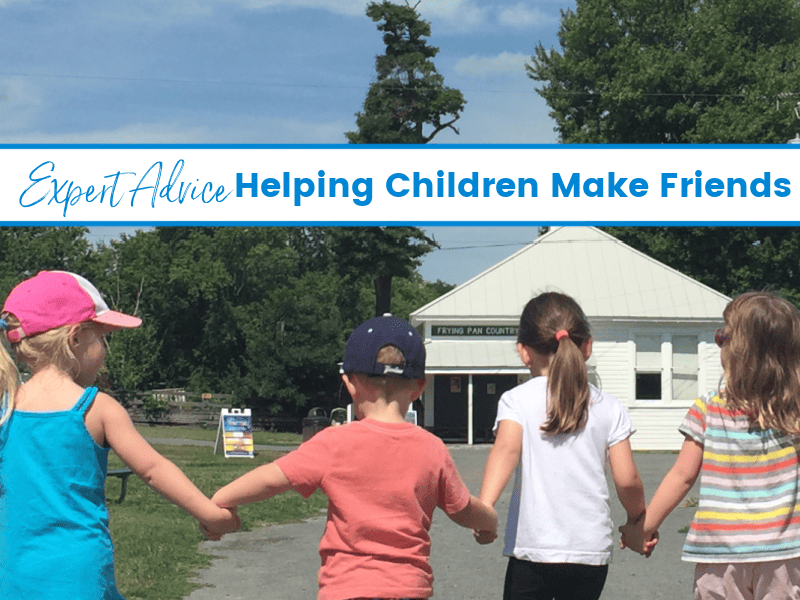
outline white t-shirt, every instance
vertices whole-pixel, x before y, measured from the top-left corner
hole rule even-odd
[[[613,543],[606,469],[608,462],[608,448],[628,438],[634,431],[628,412],[615,397],[590,385],[590,404],[585,427],[578,432],[553,436],[541,431],[540,427],[546,420],[546,397],[547,377],[534,378],[504,393],[499,402],[495,430],[503,419],[519,423],[523,428],[523,444],[507,521],[504,555],[535,562],[605,565],[610,562]]]

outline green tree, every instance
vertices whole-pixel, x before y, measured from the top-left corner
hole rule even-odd
[[[439,51],[438,47],[429,46],[426,39],[431,35],[430,24],[417,14],[416,5],[400,5],[385,1],[368,3],[366,14],[378,24],[377,28],[384,33],[385,53],[376,57],[376,81],[371,84],[361,112],[356,113],[358,131],[345,134],[351,144],[426,144],[442,131],[449,128],[459,134],[455,126],[466,102],[460,91],[444,86],[444,76],[438,73],[432,59]]]
[[[794,136],[796,124],[792,108],[797,100],[785,100],[776,111],[776,104],[785,93],[800,95],[800,70],[797,63],[797,47],[800,42],[800,8],[794,0],[767,0],[757,3],[742,0],[577,0],[575,9],[563,10],[559,35],[561,52],[538,45],[526,69],[530,78],[545,84],[536,91],[547,101],[562,143],[782,143]]]
[[[792,227],[606,227],[605,230],[627,244],[726,295],[733,296],[752,290],[773,290],[800,307],[800,229]]]
[[[92,247],[83,236],[88,230],[84,227],[0,227],[0,296],[3,301],[13,287],[23,280],[33,276],[42,270],[65,270],[84,275],[88,272],[94,259]]]
[[[329,229],[331,251],[336,257],[337,264],[335,268],[343,277],[345,284],[349,283],[357,286],[359,281],[365,278],[373,283],[375,292],[375,317],[391,311],[392,287],[392,278],[409,278],[421,264],[420,257],[440,246],[417,227],[338,227]],[[363,315],[356,315],[347,320],[355,326]]]
[[[122,294],[129,304],[134,297],[144,321],[155,323],[160,345],[158,369],[148,381],[151,386],[187,387],[197,391],[224,391],[245,371],[245,334],[237,321],[242,306],[267,304],[273,290],[282,288],[296,272],[295,252],[287,243],[286,230],[281,228],[246,228],[166,227],[128,237],[115,246],[114,274]]]
[[[274,413],[303,412],[310,406],[331,406],[340,386],[338,363],[342,360],[345,336],[337,301],[338,276],[330,272],[310,271],[290,280],[287,285],[273,290],[269,298],[238,307],[236,311],[236,323],[243,335],[243,367],[239,376],[230,381],[231,388],[249,407],[258,402],[264,404]]]
[[[110,306],[126,312],[136,312],[133,301],[129,306],[120,306],[117,282],[108,278],[107,273],[111,256],[110,248],[102,245],[95,248],[85,239],[86,227],[67,226],[63,227],[0,227],[0,302],[2,302],[13,287],[21,281],[43,270],[66,270],[85,276],[99,289]],[[131,343],[131,335],[135,339],[147,335],[146,330],[110,336],[110,349],[100,384],[106,389],[118,392],[121,400],[127,400],[126,390],[138,389],[142,374],[151,371],[148,362],[154,354],[147,351],[137,352],[138,346]]]
[[[421,256],[436,244],[414,227],[362,228],[160,227],[93,247],[84,239],[85,227],[12,227],[0,229],[0,283],[4,296],[19,281],[43,269],[64,269],[84,275],[98,287],[111,308],[142,317],[143,325],[135,330],[113,333],[100,385],[125,403],[138,392],[161,387],[182,387],[194,392],[232,392],[239,403],[253,407],[264,406],[277,413],[301,415],[312,405],[331,406],[339,390],[338,364],[342,358],[345,340],[355,325],[372,314],[376,279],[384,277],[397,280],[396,306],[402,317],[448,290],[446,284],[424,282],[416,271]]]
[[[112,335],[108,367],[109,384],[120,396],[132,389],[142,390],[155,387],[184,387],[194,392],[232,392],[240,403],[253,407],[264,406],[275,412],[300,415],[311,405],[330,405],[339,390],[338,364],[341,360],[346,337],[355,325],[372,314],[373,280],[382,273],[395,278],[415,277],[420,256],[433,244],[418,228],[161,227],[121,239],[97,252],[95,279],[101,289],[109,291],[109,303],[129,312],[137,311],[144,323],[140,330]],[[431,298],[424,284],[402,288],[401,305],[416,308]]]

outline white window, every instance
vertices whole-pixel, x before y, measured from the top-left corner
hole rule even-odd
[[[635,336],[636,354],[635,377],[635,399],[640,400],[694,400],[698,395],[698,378],[699,368],[697,335],[669,334],[643,334]]]
[[[662,398],[661,378],[662,368],[662,358],[661,353],[662,335],[648,334],[646,335],[637,335],[635,340],[636,346],[636,363],[635,370],[636,380],[635,399],[640,400],[658,400]]]
[[[689,335],[673,335],[672,340],[672,399],[693,400],[698,397],[698,372],[699,368],[698,355],[698,337]]]

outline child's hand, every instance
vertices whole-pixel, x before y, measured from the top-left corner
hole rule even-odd
[[[219,541],[223,535],[237,530],[241,528],[241,522],[239,518],[235,507],[231,508],[217,507],[215,518],[199,522],[201,532],[203,533],[207,540],[215,541]]]
[[[625,525],[618,527],[621,534],[620,543],[620,549],[629,548],[649,558],[658,542],[658,532],[646,533],[644,530],[644,519],[642,517],[636,521],[629,520]]]
[[[656,529],[649,538],[643,542],[641,550],[637,549],[633,546],[628,544],[624,534],[620,537],[620,549],[630,548],[645,556],[646,558],[650,557],[658,542],[659,534]]]
[[[646,541],[644,547],[645,553],[645,557],[649,558],[658,542],[659,534],[657,530],[653,532],[648,541]]]
[[[477,543],[483,545],[489,544],[493,542],[498,536],[496,531],[483,531],[473,530],[473,535]]]

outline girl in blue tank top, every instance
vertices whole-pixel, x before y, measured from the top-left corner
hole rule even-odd
[[[91,387],[106,357],[105,335],[111,331],[140,326],[141,319],[110,310],[93,284],[73,273],[50,271],[24,281],[11,291],[0,314],[0,328],[17,359],[30,367],[31,379],[19,387],[16,366],[4,349],[0,351],[0,587],[0,598],[7,600],[51,599],[92,600],[118,600],[122,598],[115,585],[113,552],[105,498],[105,475],[110,448],[150,487],[197,519],[208,537],[216,538],[239,527],[236,512],[216,506],[171,462],[156,452],[136,431],[125,409],[113,398]]]

